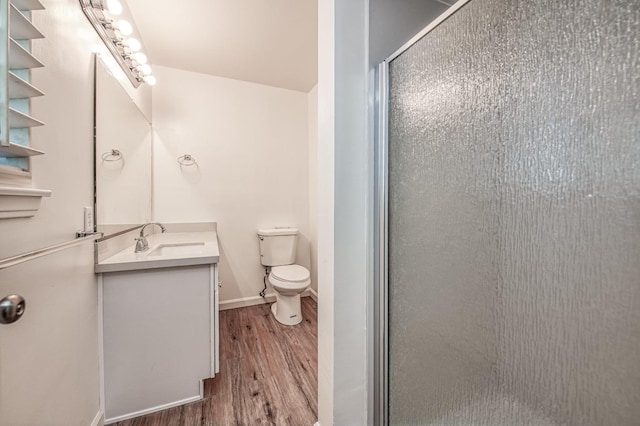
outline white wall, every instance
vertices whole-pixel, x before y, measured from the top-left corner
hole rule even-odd
[[[334,1],[319,1],[318,6],[318,105],[318,143],[317,147],[318,169],[317,223],[318,299],[318,423],[325,426],[334,425],[334,276],[334,148],[334,77],[334,30],[335,10]]]
[[[264,270],[260,263],[256,230],[262,227],[292,226],[300,228],[298,263],[309,268],[309,158],[307,101],[309,97],[304,93],[164,67],[156,66],[154,70],[158,82],[153,91],[154,163],[154,219],[163,222],[217,222],[219,243],[221,253],[220,278],[223,283],[220,295],[222,301],[258,296],[262,288]],[[198,166],[180,167],[175,158],[189,153],[197,160]]]
[[[308,132],[309,154],[308,158],[309,170],[309,229],[311,253],[310,264],[310,270],[312,282],[312,288],[317,291],[317,217],[318,213],[317,208],[318,186],[318,90],[316,85],[308,94]]]
[[[371,148],[367,138],[368,90],[368,1],[334,0],[319,3],[319,80],[318,87],[319,129],[318,152],[319,188],[318,207],[319,311],[318,329],[319,337],[319,421],[321,425],[342,424],[366,424],[370,421],[368,413],[367,346],[367,288],[371,278],[368,273],[371,267],[368,253],[370,240]]]
[[[93,247],[90,243],[0,271],[0,295],[20,293],[28,300],[25,316],[15,324],[0,326],[0,425],[69,425],[88,426],[99,412],[97,313],[97,287],[93,267]],[[53,190],[52,197],[43,199],[42,208],[34,218],[0,220],[0,258],[74,239],[75,232],[83,227],[82,208],[93,204],[93,51],[100,49],[101,42],[75,0],[42,1],[48,9],[34,13],[34,20],[47,39],[34,41],[33,50],[46,66],[32,72],[33,83],[47,94],[31,102],[33,114],[47,124],[32,131],[32,145],[48,154],[32,159],[34,186]]]

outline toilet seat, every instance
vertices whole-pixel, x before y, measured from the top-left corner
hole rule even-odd
[[[271,275],[279,281],[284,281],[294,283],[301,283],[306,281],[310,278],[310,274],[308,270],[302,266],[294,264],[294,265],[275,266],[271,270]]]
[[[278,293],[289,296],[303,292],[311,283],[309,271],[305,268],[299,265],[286,265],[272,268],[268,278],[269,282]]]

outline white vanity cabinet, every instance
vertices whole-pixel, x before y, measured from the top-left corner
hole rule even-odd
[[[99,273],[98,278],[100,302],[102,339],[103,401],[105,424],[108,424],[202,399],[202,380],[214,376],[218,371],[218,290],[217,262],[184,266],[156,267]]]

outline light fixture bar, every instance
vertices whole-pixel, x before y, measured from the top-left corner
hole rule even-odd
[[[108,11],[108,0],[79,0],[83,11],[90,22],[116,61],[123,70],[134,87],[139,87],[141,83],[145,81],[145,75],[131,62],[131,53],[125,50],[126,43],[124,39],[117,36],[114,30],[115,29],[110,20],[105,16],[104,11]]]

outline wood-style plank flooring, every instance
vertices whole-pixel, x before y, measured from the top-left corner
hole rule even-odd
[[[205,380],[204,400],[115,424],[119,426],[151,426],[278,425],[311,426],[317,421],[317,305],[309,296],[302,299],[303,322],[296,326],[286,326],[277,322],[270,311],[270,304],[259,305],[220,312],[220,372],[214,379]]]

